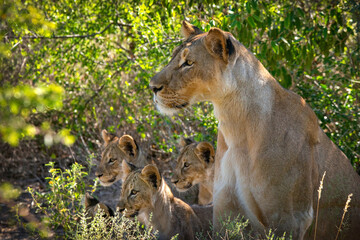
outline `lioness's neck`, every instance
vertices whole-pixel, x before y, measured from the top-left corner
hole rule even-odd
[[[240,143],[239,138],[244,137],[251,131],[257,131],[261,130],[262,124],[262,119],[266,119],[265,116],[271,113],[273,105],[274,93],[277,83],[267,70],[263,66],[242,44],[237,53],[238,56],[234,62],[229,64],[227,70],[223,73],[224,78],[220,80],[224,86],[220,89],[213,89],[216,91],[215,98],[211,100],[213,102],[215,115],[219,121],[219,127],[225,136],[227,144],[231,144]]]

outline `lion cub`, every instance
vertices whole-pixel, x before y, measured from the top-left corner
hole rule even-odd
[[[95,175],[99,178],[101,185],[105,186],[109,186],[121,179],[124,180],[123,167],[124,163],[123,159],[127,161],[138,167],[144,167],[147,163],[146,159],[141,152],[140,149],[134,139],[129,135],[124,135],[120,138],[112,134],[107,132],[106,130],[102,130],[102,137],[104,141],[104,149],[102,152],[101,160],[96,170]]]
[[[195,239],[195,233],[202,233],[206,235],[210,228],[210,222],[212,219],[212,206],[191,206],[179,199],[174,197],[169,187],[161,176],[157,167],[152,164],[150,164],[141,169],[134,170],[134,166],[130,166],[133,170],[129,174],[123,184],[122,190],[118,207],[121,212],[126,209],[125,216],[131,218],[137,216],[138,220],[147,226],[152,225],[154,229],[159,231],[160,239],[169,239],[178,233],[178,239]],[[150,220],[150,213],[153,214]]]
[[[215,152],[213,146],[207,142],[203,142],[197,143],[189,139],[181,138],[180,143],[182,148],[179,156],[177,160],[175,169],[173,171],[173,175],[171,181],[176,187],[178,191],[185,191],[194,185],[199,183],[199,189],[198,200],[200,205],[204,205],[208,204],[212,202],[213,189],[214,173],[214,162]]]
[[[86,217],[88,218],[88,222],[92,220],[95,216],[97,212],[101,209],[103,210],[103,217],[106,218],[115,216],[113,211],[110,207],[105,204],[100,202],[95,198],[88,193],[85,194],[85,199],[84,204],[86,212]]]

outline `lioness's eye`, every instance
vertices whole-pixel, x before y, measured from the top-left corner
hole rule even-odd
[[[131,192],[131,195],[136,195],[138,191],[137,191],[133,189]]]
[[[114,158],[110,158],[108,161],[108,163],[112,163],[116,161],[118,159]]]
[[[194,62],[190,61],[191,60],[187,60],[181,65],[181,69],[183,67],[192,66]]]
[[[190,164],[186,162],[185,161],[184,166],[185,168],[190,166]]]

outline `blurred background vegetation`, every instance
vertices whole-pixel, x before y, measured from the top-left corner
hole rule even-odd
[[[220,1],[216,0],[193,1],[151,0],[147,1],[131,0],[127,1],[75,0],[45,1],[39,0],[2,0],[0,8],[0,133],[1,182],[11,182],[23,189],[33,182],[40,182],[40,186],[45,189],[49,186],[44,182],[47,175],[44,165],[53,160],[56,166],[64,169],[76,162],[86,165],[88,157],[98,158],[102,141],[100,133],[102,129],[121,135],[125,133],[132,135],[140,144],[149,156],[167,160],[175,157],[177,140],[181,135],[193,136],[196,141],[206,140],[216,144],[217,124],[210,103],[201,103],[173,117],[160,116],[154,107],[148,85],[150,78],[169,61],[172,51],[182,40],[179,32],[182,20],[186,19],[204,31],[216,26],[230,32],[256,55],[264,65],[284,87],[293,90],[306,99],[319,118],[321,127],[348,157],[356,170],[360,173],[360,127],[359,120],[360,90],[360,3],[356,0],[277,1],[255,0]]]

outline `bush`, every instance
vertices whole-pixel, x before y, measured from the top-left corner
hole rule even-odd
[[[66,237],[70,237],[74,234],[74,230],[78,224],[77,220],[80,212],[83,207],[81,203],[84,197],[86,189],[92,187],[92,185],[87,185],[88,180],[84,177],[88,176],[88,172],[84,171],[85,167],[75,162],[70,169],[62,170],[55,167],[55,162],[51,162],[46,165],[50,167],[49,172],[52,175],[46,179],[49,187],[48,191],[42,193],[34,191],[32,188],[28,188],[28,190],[32,196],[39,213],[44,214],[49,226],[54,230],[62,229]]]

